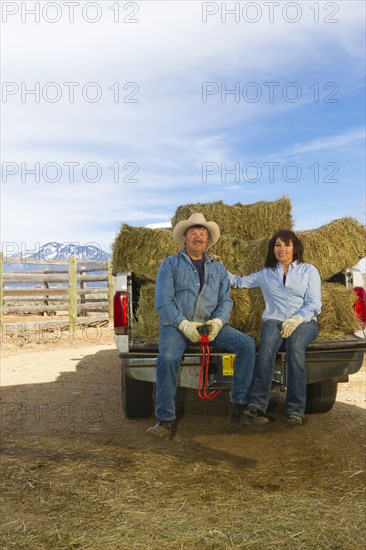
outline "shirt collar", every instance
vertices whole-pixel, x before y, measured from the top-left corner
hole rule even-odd
[[[289,265],[289,269],[294,269],[298,264],[297,260],[295,260]],[[283,266],[278,261],[277,266],[277,270],[283,272]]]
[[[189,261],[191,260],[187,253],[186,255],[185,247],[182,247],[178,253],[178,255],[183,256],[185,256]],[[212,262],[213,260],[210,255],[206,252],[204,254],[204,258],[205,262]]]

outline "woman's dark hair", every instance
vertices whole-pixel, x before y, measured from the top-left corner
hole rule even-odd
[[[280,239],[287,245],[291,242],[293,243],[293,261],[297,260],[299,263],[303,263],[303,259],[304,249],[303,245],[301,241],[296,235],[293,231],[287,230],[278,230],[271,238],[268,243],[267,256],[265,262],[265,268],[276,268],[278,261],[274,253],[274,247],[277,240]]]

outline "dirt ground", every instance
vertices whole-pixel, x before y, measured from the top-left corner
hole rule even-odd
[[[303,427],[287,428],[282,415],[283,393],[274,393],[271,405],[271,425],[258,429],[230,426],[228,422],[229,401],[226,394],[209,403],[201,402],[194,391],[188,393],[175,438],[168,442],[155,441],[145,433],[155,419],[129,420],[122,415],[120,363],[110,328],[103,326],[80,330],[71,339],[67,331],[16,335],[3,339],[1,370],[1,457],[2,481],[1,498],[2,518],[1,547],[5,549],[216,549],[363,549],[365,538],[365,471],[366,365],[345,384],[340,384],[336,404],[330,412],[320,415],[308,415]]]

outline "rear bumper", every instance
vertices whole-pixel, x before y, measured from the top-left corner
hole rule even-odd
[[[307,384],[330,380],[343,382],[348,380],[348,376],[355,373],[361,368],[366,347],[366,341],[355,338],[351,338],[347,340],[315,342],[310,345],[307,350]],[[136,347],[127,352],[120,353],[122,367],[128,376],[140,380],[156,382],[156,361],[158,354],[157,345],[151,345],[144,347]],[[188,347],[182,359],[178,380],[178,386],[194,388],[198,387],[201,359],[200,347],[196,346]],[[232,381],[232,376],[224,374],[223,358],[231,355],[224,350],[212,347],[211,354],[209,386],[216,389],[230,389]],[[285,386],[287,385],[287,352],[282,348],[277,354],[273,376],[274,381]]]

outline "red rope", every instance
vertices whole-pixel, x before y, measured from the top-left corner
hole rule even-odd
[[[200,373],[198,390],[198,394],[201,399],[206,400],[211,400],[218,396],[222,391],[216,390],[207,393],[208,380],[209,372],[210,354],[209,343],[209,337],[205,335],[201,335],[201,349],[202,355]]]

